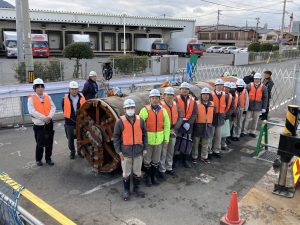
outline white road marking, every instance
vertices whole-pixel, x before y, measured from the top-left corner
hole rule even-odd
[[[20,158],[21,156],[21,151],[18,151],[10,153],[11,155],[15,155],[16,152]]]
[[[127,224],[132,225],[146,225],[146,223],[136,218],[130,218],[132,219],[128,219],[126,222]]]
[[[12,142],[9,142],[5,143],[5,145],[10,145],[11,143]]]
[[[215,179],[215,177],[202,173],[201,173],[199,177],[195,177],[196,179],[201,181],[203,183],[207,184],[211,182],[211,181]]]
[[[0,143],[0,147],[4,146],[4,144],[2,143]]]
[[[83,197],[83,195],[87,195],[99,190],[100,190],[104,187],[107,187],[115,184],[121,181],[122,179],[122,177],[117,178],[115,179],[100,185],[99,185],[96,187],[92,189],[81,194]]]

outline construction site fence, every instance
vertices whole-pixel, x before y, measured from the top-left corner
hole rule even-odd
[[[281,55],[279,51],[267,52],[249,52],[249,64],[262,63],[280,62],[286,60],[291,59],[295,59],[300,57],[300,50],[285,50],[281,52]]]

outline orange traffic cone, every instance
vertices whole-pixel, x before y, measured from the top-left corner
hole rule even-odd
[[[237,192],[232,192],[231,198],[229,203],[228,210],[227,214],[223,216],[221,220],[220,219],[220,224],[223,225],[241,225],[245,223],[245,220],[240,218],[239,217],[238,207],[237,196]]]

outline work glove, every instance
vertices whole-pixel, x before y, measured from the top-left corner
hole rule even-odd
[[[262,109],[261,111],[262,113],[266,113],[266,109]]]
[[[245,115],[247,112],[248,111],[244,111],[243,114]]]
[[[190,128],[190,124],[188,123],[184,123],[184,125],[183,126],[186,131],[188,131]]]

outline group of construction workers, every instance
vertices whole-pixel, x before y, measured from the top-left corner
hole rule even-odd
[[[159,180],[163,182],[166,178],[165,174],[174,175],[174,169],[182,164],[185,168],[189,168],[200,161],[208,165],[213,158],[222,158],[222,152],[228,152],[232,150],[227,146],[233,141],[239,141],[241,137],[248,135],[255,138],[259,116],[266,111],[268,104],[268,90],[262,81],[262,74],[255,73],[253,82],[247,85],[241,78],[234,82],[225,82],[221,79],[216,79],[214,85],[214,91],[206,87],[202,88],[200,96],[195,96],[189,83],[183,82],[179,88],[179,94],[175,96],[175,90],[171,87],[164,88],[163,95],[156,89],[151,90],[149,94],[149,102],[138,113],[134,99],[125,99],[123,104],[124,114],[120,116],[115,125],[113,139],[115,151],[120,155],[124,187],[123,198],[126,202],[130,197],[131,174],[133,182],[133,193],[139,197],[145,197],[145,193],[140,190],[140,185],[142,177],[142,166],[145,172],[144,179],[146,186],[159,185]],[[44,92],[44,81],[38,78],[34,80],[33,85],[34,93],[28,97],[28,109],[34,124],[33,128],[36,142],[36,162],[38,166],[42,166],[43,153],[45,148],[45,157],[47,165],[55,165],[51,158],[54,132],[52,119],[56,109],[51,97]],[[69,93],[64,95],[62,102],[62,106],[65,119],[65,128],[71,160],[75,158],[76,153],[74,142],[76,127],[76,112],[85,101],[85,97],[79,92],[79,84],[73,80],[69,85]],[[78,156],[83,157],[80,152],[76,152]],[[91,83],[90,88],[96,88]]]

